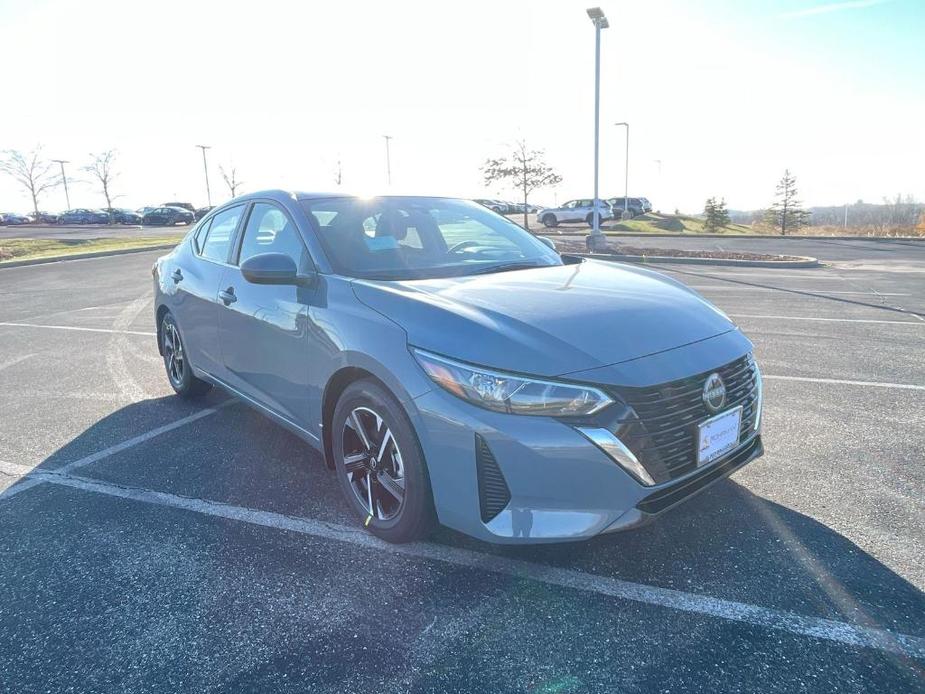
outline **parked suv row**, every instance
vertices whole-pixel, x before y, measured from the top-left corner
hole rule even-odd
[[[582,222],[593,226],[594,203],[593,199],[577,199],[569,201],[558,207],[540,209],[537,213],[537,220],[546,227],[555,227],[562,223],[569,223]],[[600,200],[600,221],[606,221],[614,218],[614,212],[607,200]]]

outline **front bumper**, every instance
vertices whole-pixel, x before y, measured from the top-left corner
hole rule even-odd
[[[756,435],[723,458],[678,479],[654,486],[643,486],[574,427],[557,419],[499,413],[478,408],[438,388],[412,400],[411,415],[427,461],[437,514],[442,524],[488,542],[514,544],[584,540],[602,533],[638,526],[699,492],[763,454],[760,436]],[[509,497],[501,510],[486,518],[484,512],[484,485],[480,496],[479,478],[482,461],[478,454],[479,438],[487,447],[503,478]]]

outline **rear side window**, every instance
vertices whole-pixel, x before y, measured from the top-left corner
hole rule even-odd
[[[229,249],[234,232],[238,225],[243,208],[241,205],[217,213],[213,218],[205,235],[205,239],[197,245],[201,245],[200,255],[204,258],[217,262],[226,263],[228,259]]]
[[[292,258],[300,270],[304,270],[308,265],[308,256],[297,229],[282,210],[274,205],[266,203],[255,203],[251,211],[244,234],[239,255],[239,264],[251,257],[264,253],[283,253]]]

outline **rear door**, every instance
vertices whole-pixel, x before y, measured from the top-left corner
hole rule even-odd
[[[316,354],[321,347],[310,326],[309,310],[317,290],[304,286],[251,284],[240,273],[240,264],[254,255],[273,252],[289,255],[302,273],[313,270],[313,265],[297,227],[285,209],[270,201],[259,201],[252,204],[239,246],[237,256],[224,273],[219,294],[222,299],[218,333],[228,384],[300,426],[309,430],[312,401],[320,396],[312,386],[310,376],[313,363],[317,363]]]
[[[178,257],[176,262],[167,263],[165,281],[176,289],[172,307],[192,364],[213,375],[223,378],[223,364],[217,336],[219,313],[218,293],[220,281],[228,266],[236,231],[242,219],[245,205],[239,205],[223,210],[205,221],[192,237],[189,252]]]

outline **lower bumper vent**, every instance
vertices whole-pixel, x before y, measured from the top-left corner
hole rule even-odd
[[[476,465],[481,519],[485,524],[497,516],[507,505],[511,498],[510,491],[494,456],[483,437],[476,434],[475,439]]]

